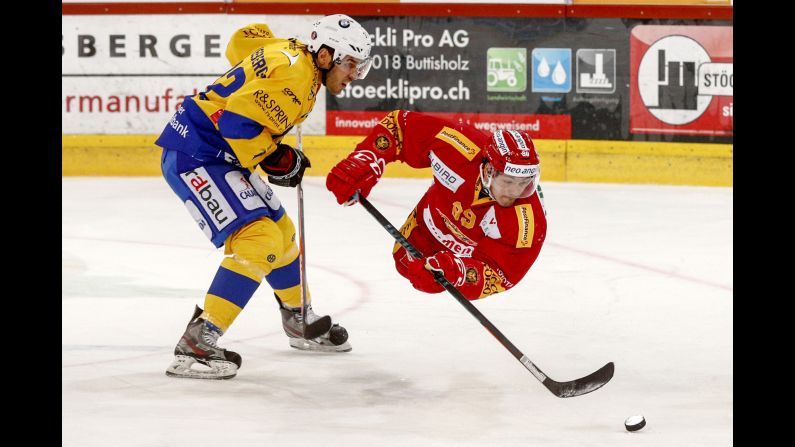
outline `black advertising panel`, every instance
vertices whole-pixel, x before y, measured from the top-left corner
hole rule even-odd
[[[724,114],[732,108],[732,90],[728,80],[731,73],[731,22],[711,22],[697,25],[695,20],[646,20],[599,18],[526,18],[412,17],[355,17],[374,37],[373,66],[367,78],[353,83],[338,97],[327,95],[327,135],[364,135],[385,112],[398,108],[430,113],[456,120],[465,120],[484,130],[506,128],[528,131],[534,138],[730,142],[733,117],[700,118],[699,128],[678,128],[685,120],[677,108],[689,107],[697,94],[699,107],[706,114]],[[659,75],[648,62],[639,73],[640,52],[650,48],[658,54],[670,53],[689,75],[669,78],[671,82],[690,83],[680,88],[662,89],[664,97],[658,106],[638,102],[638,91],[651,90]],[[697,58],[688,61],[687,51],[699,45],[670,38],[655,46],[655,41],[687,31],[689,40],[704,40]],[[650,107],[672,107],[670,112],[645,115],[639,111]],[[651,125],[658,116],[676,116],[670,123]],[[630,115],[643,126],[630,127]],[[727,39],[728,43],[719,48],[715,39]],[[683,95],[691,97],[690,104],[683,100]],[[671,74],[681,69],[671,65]]]

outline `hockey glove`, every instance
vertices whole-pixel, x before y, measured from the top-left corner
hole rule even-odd
[[[334,194],[338,203],[343,204],[349,201],[356,191],[360,190],[361,196],[366,198],[383,173],[385,166],[385,161],[370,151],[363,150],[353,152],[331,169],[327,177],[326,185],[328,190]],[[346,204],[356,203],[354,201]]]
[[[409,263],[408,267],[409,277],[410,281],[415,289],[429,293],[437,293],[444,290],[443,286],[436,282],[433,271],[437,271],[443,273],[444,277],[456,287],[461,287],[464,283],[466,272],[464,261],[459,258],[449,251],[440,251],[434,255],[426,258],[424,263],[421,261],[416,261]]]
[[[276,185],[286,187],[296,187],[302,180],[303,175],[306,168],[311,166],[310,162],[304,153],[286,144],[278,144],[276,150],[265,158],[259,165],[268,175],[269,182]]]

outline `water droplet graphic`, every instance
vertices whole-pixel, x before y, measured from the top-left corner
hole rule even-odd
[[[537,72],[540,77],[546,77],[548,76],[550,72],[550,68],[548,63],[545,57],[542,57],[541,61],[538,67]]]
[[[556,65],[552,75],[552,79],[553,83],[557,85],[561,85],[565,83],[567,79],[567,75],[565,70],[559,60],[559,62]]]

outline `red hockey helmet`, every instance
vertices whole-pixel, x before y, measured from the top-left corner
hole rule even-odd
[[[540,177],[540,161],[533,142],[528,133],[511,130],[497,130],[492,133],[492,137],[485,148],[486,157],[492,168],[484,172],[482,166],[481,171],[483,183],[489,191],[494,199],[497,194],[507,198],[516,199],[530,197],[536,190]]]

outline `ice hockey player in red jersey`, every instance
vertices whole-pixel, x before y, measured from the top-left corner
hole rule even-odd
[[[432,271],[440,271],[469,300],[484,298],[512,288],[523,278],[537,258],[545,238],[547,225],[540,184],[539,158],[532,140],[526,133],[501,130],[485,133],[472,126],[452,123],[426,114],[396,109],[385,116],[355,150],[333,167],[327,177],[326,185],[340,204],[354,204],[352,198],[357,190],[365,198],[383,174],[388,163],[400,161],[414,168],[432,168],[433,182],[399,231],[426,257],[424,262],[415,259],[396,243],[393,252],[396,268],[418,290],[429,293],[440,293],[445,289],[435,281]]]

